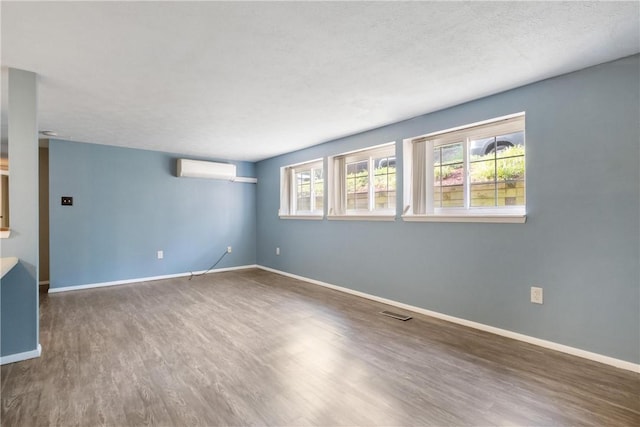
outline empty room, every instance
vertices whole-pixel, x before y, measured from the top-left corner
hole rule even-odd
[[[640,4],[636,2],[430,2],[3,1],[0,5],[2,78],[1,150],[0,419],[1,426],[438,426],[548,425],[640,426]]]

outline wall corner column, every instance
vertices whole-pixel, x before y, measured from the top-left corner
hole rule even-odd
[[[9,173],[9,182],[10,238],[0,240],[1,257],[18,257],[19,263],[0,280],[0,337],[0,363],[4,364],[39,356],[40,352],[39,336],[38,241],[39,237],[38,206],[38,133],[37,110],[37,75],[32,72],[10,68],[2,70],[3,106],[7,119],[6,136],[8,143]]]

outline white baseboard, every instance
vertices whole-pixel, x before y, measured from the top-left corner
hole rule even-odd
[[[456,317],[433,311],[373,295],[320,281],[259,265],[257,267],[264,270],[310,283],[361,297],[393,306],[447,321],[480,330],[554,350],[598,362],[619,368],[635,372],[640,374],[640,364],[637,364],[592,352],[537,338],[511,331]]]
[[[41,346],[42,345],[38,344],[36,349],[30,351],[19,353],[9,355],[0,357],[0,365],[3,365],[30,359],[40,357],[42,350]]]
[[[51,283],[47,280],[43,281],[39,281],[39,286],[43,286],[48,285]]]
[[[182,277],[187,277],[193,275],[205,274],[206,270],[201,271],[191,272],[166,275],[140,278],[122,280],[89,284],[69,286],[65,287],[50,287],[47,293],[55,293],[80,290],[95,288],[121,285],[135,283],[152,281],[175,278]],[[207,274],[246,269],[253,268],[257,268],[257,265],[248,265],[215,269],[207,272]]]

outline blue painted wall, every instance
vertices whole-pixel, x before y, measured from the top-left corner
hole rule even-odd
[[[370,131],[257,163],[258,189],[258,264],[451,315],[640,364],[640,185],[639,158],[640,74],[639,59],[636,55]],[[399,159],[402,139],[526,110],[527,166],[527,224],[434,223],[376,222],[279,220],[277,215],[279,203],[279,167],[396,140]],[[529,287],[536,284],[544,287],[545,305],[530,304]],[[275,256],[275,247],[281,247],[281,256]]]
[[[55,140],[51,140],[49,146],[50,200],[50,286],[54,288],[175,274],[208,269],[225,251],[227,246],[233,246],[233,252],[225,257],[216,268],[256,264],[256,185],[216,180],[176,177],[176,159],[181,156],[158,152]],[[237,162],[238,176],[255,176],[253,163]],[[60,196],[73,196],[73,206],[61,206]],[[164,250],[164,260],[156,259],[157,250]]]
[[[9,185],[11,237],[0,241],[1,257],[19,257],[19,264],[1,279],[0,306],[0,356],[5,356],[34,351],[38,348],[38,322],[39,318],[38,295],[38,140],[37,113],[37,75],[31,72],[13,69],[2,71],[3,89],[8,87],[8,134],[10,181]]]

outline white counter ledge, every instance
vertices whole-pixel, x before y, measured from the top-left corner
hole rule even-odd
[[[11,269],[17,265],[18,261],[19,261],[17,257],[2,257],[4,258],[0,258],[1,264],[1,275],[0,277],[4,277]]]

